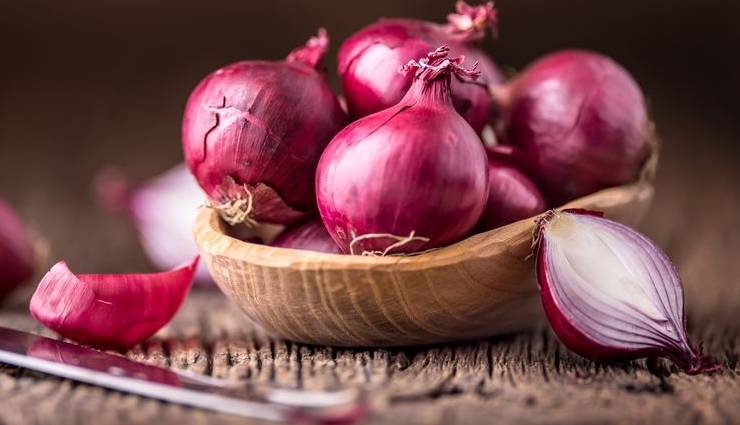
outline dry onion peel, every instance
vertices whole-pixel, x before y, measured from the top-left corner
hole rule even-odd
[[[53,266],[40,282],[30,302],[30,311],[36,320],[64,337],[89,345],[101,348],[126,349],[150,337],[171,320],[180,307],[192,284],[199,259],[195,257],[191,263],[171,271],[152,274],[87,274],[75,275],[63,260]]]
[[[675,268],[665,253],[650,240],[627,226],[601,217],[601,213],[583,210],[565,210],[546,213],[536,227],[537,276],[546,315],[556,334],[572,350],[589,359],[606,361],[629,360],[649,356],[667,357],[689,374],[716,372],[720,367],[712,356],[703,354],[701,344],[695,348],[689,340],[686,328],[682,282]]]

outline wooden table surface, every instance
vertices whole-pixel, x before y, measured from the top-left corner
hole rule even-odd
[[[392,396],[390,405],[367,423],[445,424],[498,423],[693,423],[731,423],[740,421],[740,379],[737,361],[740,355],[740,271],[738,217],[740,210],[740,177],[725,152],[709,150],[697,155],[680,145],[664,149],[656,201],[642,228],[670,253],[685,281],[690,334],[721,360],[724,370],[713,376],[686,376],[664,362],[649,370],[644,361],[608,365],[587,361],[569,352],[544,324],[532,332],[459,344],[397,349],[350,349],[310,346],[272,339],[251,324],[216,290],[194,290],[175,320],[152,339],[126,354],[131,358],[153,364],[217,376],[296,388],[318,389],[357,386]],[[252,423],[239,418],[192,409],[76,383],[9,366],[0,366],[0,423],[12,425],[33,424],[103,424]],[[11,303],[0,310],[0,325],[51,335],[31,318],[26,309],[32,284]],[[110,225],[116,228],[115,219],[88,212],[91,217],[86,225],[77,218],[72,223],[100,230]],[[85,258],[88,254],[70,254],[70,247],[92,249],[85,243],[55,248],[51,257]],[[37,219],[56,215],[47,211],[35,215],[37,227],[53,229]],[[119,259],[122,268],[138,266],[136,258]],[[74,213],[76,207],[60,206],[62,216]],[[89,270],[94,270],[95,262],[76,261]],[[97,242],[103,250],[111,250],[102,236]],[[107,259],[106,267],[120,263]],[[110,240],[114,247],[123,242]]]

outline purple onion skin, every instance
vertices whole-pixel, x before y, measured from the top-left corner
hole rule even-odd
[[[314,218],[303,222],[292,225],[286,229],[272,242],[272,246],[334,254],[342,254],[342,251],[329,234],[320,218]]]
[[[539,221],[535,238],[536,272],[544,311],[553,330],[561,341],[571,350],[588,359],[607,362],[633,360],[644,357],[655,356],[669,358],[688,374],[711,373],[720,369],[713,356],[702,353],[701,343],[697,348],[692,347],[686,337],[684,346],[671,349],[656,346],[647,348],[635,349],[607,346],[596,341],[579,329],[559,304],[553,285],[553,277],[547,267],[546,254],[548,247],[547,237],[543,237],[543,231],[547,218]],[[686,336],[686,322],[683,301],[683,289],[679,278],[677,277],[675,290],[681,303],[679,315],[681,328],[676,330]],[[646,240],[641,243],[652,245],[651,255],[660,256],[660,262],[667,266],[674,275],[679,275],[666,255],[651,242]],[[564,209],[563,213],[603,217],[603,212],[580,209]],[[628,227],[618,223],[609,221],[614,226],[632,232]]]
[[[527,159],[527,168],[552,205],[559,205],[598,190],[627,183],[637,178],[640,169],[648,153],[650,132],[645,102],[640,88],[627,71],[608,57],[587,51],[567,50],[548,55],[532,64],[505,90],[504,108],[504,137],[507,142],[521,147]]]
[[[496,65],[478,46],[480,35],[467,37],[450,33],[449,24],[445,25],[410,19],[383,19],[358,31],[343,43],[338,54],[339,67],[338,71],[341,78],[350,116],[360,118],[393,106],[401,100],[411,85],[413,77],[397,74],[398,64],[406,63],[411,58],[419,58],[440,45],[448,45],[452,55],[464,55],[467,63],[479,62],[482,75],[480,79],[482,85],[466,84],[453,78],[452,85],[453,101],[456,109],[479,134],[489,120],[491,112],[489,99],[484,84],[501,84],[505,79]]]
[[[322,155],[317,171],[316,182],[319,211],[327,229],[344,253],[383,252],[396,241],[388,236],[360,240],[350,247],[356,237],[372,234],[388,234],[403,238],[413,233],[428,240],[412,240],[387,253],[408,253],[446,245],[457,241],[470,232],[482,214],[488,191],[488,169],[485,150],[475,131],[454,109],[449,88],[450,76],[448,71],[431,82],[417,76],[407,94],[397,105],[354,122],[338,133]]]
[[[187,102],[182,127],[183,143],[187,165],[214,204],[219,205],[238,199],[246,199],[245,184],[253,195],[253,220],[287,225],[298,220],[316,209],[313,178],[319,157],[328,142],[347,122],[347,118],[321,72],[315,69],[327,45],[311,46],[310,42],[306,49],[323,49],[314,55],[292,53],[287,60],[275,62],[261,61],[243,61],[229,65],[210,74],[195,89]]]
[[[23,224],[14,211],[4,201],[0,200],[0,302],[15,289],[34,275],[34,251],[32,241]]]
[[[486,206],[477,227],[478,232],[490,230],[524,219],[538,215],[547,209],[547,204],[542,194],[535,184],[523,173],[515,167],[507,163],[489,159],[489,193]]]

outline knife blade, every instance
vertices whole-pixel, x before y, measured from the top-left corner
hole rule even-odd
[[[110,389],[203,409],[270,421],[299,421],[313,423],[351,423],[364,417],[372,411],[373,404],[366,394],[356,389],[333,391],[311,391],[249,386],[203,375],[167,369],[134,361],[127,358],[89,348],[0,326],[0,362]]]

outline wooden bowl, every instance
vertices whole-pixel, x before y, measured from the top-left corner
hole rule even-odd
[[[340,346],[396,346],[448,342],[507,333],[529,327],[542,317],[531,249],[534,218],[524,220],[468,238],[451,246],[414,256],[369,257],[327,254],[247,243],[228,236],[216,211],[204,208],[196,222],[195,235],[202,258],[220,289],[240,307],[249,318],[280,338],[307,343]],[[576,200],[564,206],[602,210],[608,217],[630,225],[637,225],[652,200],[654,191],[652,184],[645,180],[634,184],[607,189]]]

